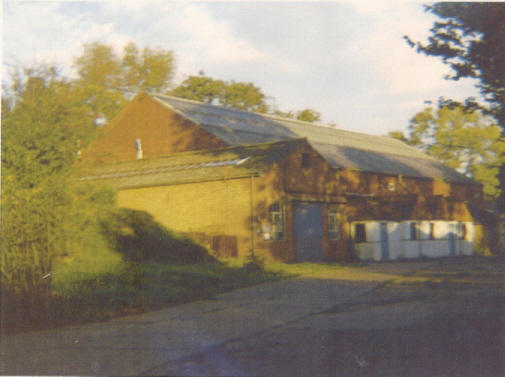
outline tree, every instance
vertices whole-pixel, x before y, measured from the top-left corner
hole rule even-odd
[[[277,109],[268,102],[274,99],[265,95],[260,88],[256,87],[253,83],[229,82],[213,79],[207,76],[201,71],[198,76],[190,76],[168,94],[178,97],[240,110],[251,111],[264,114],[269,114],[287,118],[295,118],[298,120],[311,123],[321,121],[321,114],[317,111],[309,108],[298,112],[283,112]]]
[[[505,21],[505,3],[495,2],[482,3],[478,2],[443,2],[425,6],[426,10],[439,17],[441,21],[435,22],[427,44],[416,43],[405,37],[410,45],[426,55],[441,57],[442,61],[451,67],[452,73],[446,78],[456,80],[467,77],[478,79],[481,92],[490,107],[480,106],[473,101],[467,101],[466,105],[470,108],[480,108],[484,111],[495,116],[502,131],[502,143],[504,143],[505,129]],[[498,201],[500,211],[505,214],[505,166],[502,162],[499,173],[501,194]]]
[[[178,97],[221,106],[231,108],[262,113],[266,113],[269,109],[266,101],[267,97],[263,93],[260,88],[251,83],[246,83],[226,82],[222,80],[216,80],[206,76],[201,71],[199,76],[190,76],[168,94]]]
[[[218,104],[222,95],[222,93],[226,84],[221,80],[216,80],[206,76],[202,72],[197,76],[190,76],[184,80],[181,84],[171,91],[169,94],[178,97],[196,101],[205,103]]]
[[[9,91],[2,94],[7,99],[8,107],[2,110],[2,182],[1,275],[2,299],[11,298],[6,306],[21,305],[26,315],[41,313],[50,303],[50,276],[55,259],[73,249],[72,239],[80,231],[73,225],[76,218],[70,210],[76,202],[76,197],[84,198],[87,194],[73,191],[72,175],[78,142],[85,144],[90,137],[93,126],[92,119],[89,115],[89,108],[80,91],[75,91],[72,85],[59,77],[56,69],[48,66],[16,73]],[[77,222],[84,221],[81,215]]]
[[[311,123],[318,122],[321,120],[321,114],[315,110],[311,109],[305,109],[305,110],[297,112],[297,114],[296,119],[302,121]]]
[[[241,110],[251,111],[261,113],[266,113],[268,110],[268,106],[266,102],[267,97],[263,93],[260,88],[257,87],[251,83],[236,83],[232,81],[231,83],[226,83],[220,101],[223,106],[235,108]]]
[[[173,78],[174,64],[173,52],[157,48],[144,47],[141,52],[135,44],[131,42],[124,48],[124,56],[121,64],[122,74],[122,85],[133,91],[158,92],[165,92],[171,87]]]
[[[484,185],[484,192],[487,200],[495,200],[500,192],[496,189],[497,183],[497,176],[502,155],[505,151],[504,144],[500,142],[501,130],[493,117],[486,115],[480,110],[469,110],[463,106],[455,107],[449,107],[442,104],[436,109],[429,107],[414,116],[409,124],[409,133],[406,137],[403,132],[397,131],[392,132],[388,135],[420,149],[451,167],[473,178]]]
[[[131,42],[125,46],[122,57],[117,56],[112,47],[99,42],[83,45],[83,54],[73,60],[80,76],[77,81],[82,91],[89,97],[88,101],[96,118],[102,117],[111,120],[126,104],[125,91],[134,92],[142,91],[151,92],[166,92],[172,85],[174,66],[174,57],[171,51],[158,48],[145,47],[141,50],[135,44]]]

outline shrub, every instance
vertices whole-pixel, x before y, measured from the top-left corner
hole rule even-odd
[[[259,257],[252,253],[247,257],[247,260],[244,266],[244,267],[247,271],[255,273],[256,272],[260,272],[264,270],[264,259]]]
[[[199,245],[192,240],[166,228],[155,220],[152,215],[144,211],[122,208],[111,213],[107,220],[101,223],[104,234],[109,241],[113,249],[122,254],[125,260],[133,262],[144,262],[148,261],[167,264],[191,264],[216,261],[203,246]]]

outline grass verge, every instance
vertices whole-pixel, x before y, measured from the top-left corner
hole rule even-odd
[[[50,304],[45,306],[44,310],[32,317],[26,317],[23,321],[13,308],[23,311],[23,306],[15,303],[2,312],[2,333],[9,334],[32,330],[51,328],[67,325],[106,321],[112,318],[165,308],[197,300],[212,298],[214,295],[245,287],[282,280],[294,276],[286,272],[269,270],[251,271],[241,266],[222,263],[206,263],[191,265],[170,265],[147,263],[127,263],[112,273],[93,273],[87,278],[81,275],[69,274],[61,276],[53,281],[53,293]]]

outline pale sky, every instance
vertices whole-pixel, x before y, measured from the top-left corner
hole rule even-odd
[[[35,1],[3,1],[2,34],[3,78],[9,70],[5,63],[24,66],[40,63],[57,64],[66,76],[74,77],[73,58],[81,54],[83,44],[99,41],[113,46],[119,54],[128,42],[132,41],[140,47],[159,47],[175,52],[177,82],[200,71],[215,79],[254,83],[267,95],[275,98],[279,110],[286,111],[312,108],[322,113],[322,123],[335,123],[339,128],[382,136],[393,130],[406,130],[411,118],[427,106],[425,101],[437,101],[440,96],[459,100],[478,95],[474,80],[456,81],[443,80],[449,69],[439,59],[418,54],[402,39],[405,34],[416,40],[425,41],[435,18],[424,12],[423,3],[399,1],[312,2],[270,1],[197,1],[138,1]]]

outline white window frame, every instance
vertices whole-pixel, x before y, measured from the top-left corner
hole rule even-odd
[[[339,208],[337,205],[328,205],[328,239],[332,241],[336,241],[340,240],[340,223],[341,218]]]
[[[282,241],[286,239],[285,224],[285,204],[278,202],[271,205],[270,208],[272,227],[272,240],[278,241]]]

